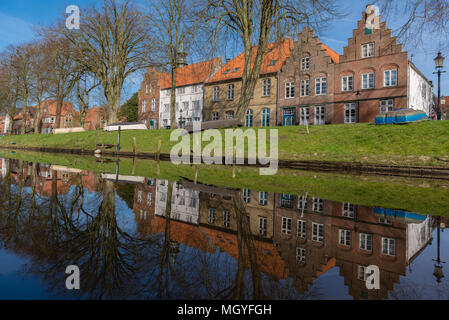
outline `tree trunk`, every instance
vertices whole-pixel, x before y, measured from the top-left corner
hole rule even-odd
[[[106,97],[108,101],[108,115],[107,113],[108,119],[108,125],[119,122],[118,121],[118,116],[117,116],[120,105],[121,88],[116,90],[118,91],[112,91],[112,90],[106,94]]]
[[[56,117],[55,128],[60,128],[61,126],[61,115],[64,99],[63,97],[57,97]]]
[[[23,96],[23,114],[21,128],[21,134],[25,134],[26,132],[26,123],[28,111],[27,101],[28,99],[28,94],[27,90],[25,90]]]
[[[39,134],[40,132],[40,126],[41,118],[40,120],[41,114],[41,103],[42,96],[41,98],[40,94],[37,100],[37,108],[34,121],[34,132],[35,134]]]
[[[173,129],[179,127],[177,126],[176,117],[176,79],[177,67],[173,67],[171,76],[172,80],[171,92],[170,109],[170,127]]]

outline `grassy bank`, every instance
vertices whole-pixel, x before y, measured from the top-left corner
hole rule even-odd
[[[310,135],[306,132],[305,127],[278,127],[279,133],[279,158],[285,160],[310,160],[356,162],[384,164],[411,165],[428,165],[449,167],[449,121],[429,121],[412,124],[389,126],[377,126],[370,124],[310,126]],[[117,144],[117,133],[109,133],[101,131],[91,131],[90,132],[53,135],[31,135],[0,137],[0,146],[15,144],[21,147],[42,147],[53,148],[95,150],[96,135],[99,143],[112,144]],[[149,130],[147,131],[123,131],[121,139],[121,150],[132,152],[133,148],[133,137],[136,137],[139,152],[155,153],[157,149],[158,140],[162,141],[162,153],[170,153],[171,148],[178,142],[170,142],[170,130]]]
[[[447,205],[449,201],[449,182],[444,181],[385,177],[357,176],[334,174],[329,174],[287,170],[279,170],[278,174],[273,176],[260,176],[258,169],[237,167],[236,177],[232,179],[232,169],[227,166],[203,166],[199,166],[198,181],[205,184],[235,188],[247,188],[252,190],[291,194],[298,194],[330,200],[344,202],[349,202],[360,205],[383,207],[421,213],[448,216]],[[174,181],[184,178],[194,180],[194,167],[185,165],[175,166],[168,162],[161,162],[159,175],[156,162],[139,159],[134,163],[132,159],[120,159],[120,174],[141,176]],[[29,161],[34,161],[46,164],[54,164],[102,173],[106,172],[115,173],[116,167],[115,161],[107,163],[97,163],[93,157],[87,156],[74,156],[69,157],[47,153],[32,153],[24,152],[12,153],[0,151],[0,156]]]

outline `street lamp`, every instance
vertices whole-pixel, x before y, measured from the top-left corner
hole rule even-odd
[[[442,278],[444,278],[443,269],[442,263],[446,263],[443,261],[441,261],[440,254],[440,241],[441,221],[441,217],[438,217],[437,220],[438,225],[437,226],[437,259],[432,261],[435,261],[436,263],[434,267],[434,272],[433,274],[436,278],[436,282],[440,283]]]
[[[445,58],[442,56],[441,52],[438,52],[438,54],[436,58],[434,60],[437,71],[438,72],[434,72],[434,74],[438,74],[438,101],[437,116],[437,120],[441,120],[441,90],[440,83],[441,73],[445,73],[445,71],[441,71],[441,70],[443,67],[444,62]]]

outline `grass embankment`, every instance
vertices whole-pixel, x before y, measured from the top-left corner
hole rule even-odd
[[[279,131],[279,160],[312,160],[354,162],[405,165],[428,165],[449,167],[449,121],[429,121],[405,125],[376,126],[371,124],[310,126],[310,134],[306,133],[305,127],[276,127]],[[0,145],[13,147],[12,142],[19,147],[35,147],[71,149],[95,150],[96,137],[98,133],[98,142],[106,144],[117,144],[117,132],[109,133],[101,131],[91,131],[89,132],[64,134],[58,135],[37,135],[9,136],[0,138]],[[169,154],[171,149],[177,142],[170,142],[170,130],[150,130],[146,131],[122,131],[121,142],[121,151],[133,152],[133,136],[137,139],[138,152],[156,153],[159,138],[162,142],[162,153]],[[204,147],[210,142],[203,142]]]
[[[420,213],[448,216],[447,206],[449,202],[449,182],[445,181],[401,178],[345,175],[286,170],[279,170],[275,176],[260,176],[257,168],[237,167],[236,178],[232,179],[232,169],[228,166],[213,166],[200,165],[198,175],[198,181],[205,184],[235,188],[246,188],[257,191],[263,191],[290,194],[298,194],[330,200],[344,202],[350,202],[355,204],[405,210]],[[87,156],[73,156],[67,157],[59,154],[18,152],[13,154],[0,150],[0,156],[28,161],[34,161],[45,164],[54,164],[102,173],[106,172],[115,173],[116,167],[115,161],[107,163],[97,163],[93,157]],[[134,175],[174,181],[179,180],[183,177],[192,180],[194,179],[194,167],[186,165],[175,166],[168,162],[160,162],[160,173],[158,174],[157,164],[153,161],[136,158],[135,165],[132,159],[120,159],[120,175],[132,175],[134,166]]]

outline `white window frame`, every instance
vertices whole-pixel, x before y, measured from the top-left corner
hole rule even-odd
[[[310,107],[301,107],[299,108],[300,112],[300,125],[303,125],[310,124]]]
[[[375,43],[373,42],[369,43],[367,43],[362,45],[362,55],[361,53],[362,58],[367,58],[374,57],[375,55]]]
[[[297,220],[297,237],[299,237],[305,239],[306,237],[307,222],[303,220]]]
[[[321,224],[313,222],[312,225],[312,241],[317,242],[323,243],[324,241],[324,224]],[[321,232],[320,233],[320,228],[323,231]]]
[[[320,106],[315,106],[314,119],[315,125],[325,125],[326,119],[326,106],[324,105],[318,105]]]
[[[343,229],[339,229],[339,244],[345,246],[351,246],[352,238],[352,234],[350,230]]]
[[[327,77],[320,77],[315,79],[315,95],[326,95],[327,93]]]
[[[261,126],[269,127],[270,125],[270,116],[271,112],[270,108],[263,108],[262,111]]]
[[[283,234],[290,235],[292,232],[292,218],[284,217],[282,217],[281,232]]]
[[[324,203],[323,199],[319,198],[313,198],[313,211],[316,212],[320,213],[323,212],[324,208]]]
[[[347,124],[352,123],[356,123],[357,121],[357,107],[356,103],[345,103],[344,106],[344,123]],[[353,110],[353,114],[352,112]]]
[[[358,280],[365,282],[366,282],[367,276],[366,271],[366,267],[364,266],[359,265],[358,268]]]
[[[212,115],[212,120],[215,121],[219,120],[219,113],[217,112],[213,112]]]
[[[228,210],[224,210],[223,213],[223,226],[229,228],[230,226],[230,211]]]
[[[380,113],[385,113],[390,112],[394,110],[394,99],[387,99],[385,100],[381,100],[380,103]]]
[[[296,247],[296,259],[298,262],[305,263],[306,261],[306,248]]]
[[[258,225],[259,235],[266,236],[267,234],[267,218],[265,217],[259,217],[258,221]]]
[[[345,202],[346,203],[342,203],[342,216],[348,218],[354,219],[355,215],[355,205],[351,203]]]
[[[354,90],[354,79],[353,75],[342,76],[342,91],[345,92],[350,92]]]
[[[384,87],[396,87],[398,84],[398,70],[396,69],[393,69],[389,70],[385,70],[384,73]],[[394,78],[393,75],[393,74],[395,74]]]
[[[396,240],[392,238],[390,238],[382,237],[382,248],[381,252],[383,255],[394,256],[396,255]],[[392,249],[391,246],[393,243],[393,250],[390,249]],[[384,246],[387,245],[387,247]],[[387,243],[384,242],[386,241]]]
[[[303,79],[305,80],[301,80],[301,89],[300,96],[302,97],[309,96],[310,94],[310,79]]]
[[[234,93],[235,85],[233,84],[229,84],[228,87],[227,96],[227,100],[230,101],[234,100]]]
[[[267,78],[262,80],[262,96],[265,97],[271,96],[271,78]]]
[[[213,90],[213,101],[215,102],[219,101],[220,88],[219,86],[215,86]]]
[[[152,101],[152,105],[151,109],[153,112],[156,111],[157,107],[156,100],[156,98],[153,98]]]
[[[295,97],[295,82],[291,81],[293,82],[286,82],[285,85],[285,98],[287,99],[291,99]]]
[[[146,100],[144,100],[146,99],[142,100],[142,113],[146,113]]]
[[[303,57],[301,60],[301,71],[305,71],[310,70],[310,56],[306,56],[308,57]]]
[[[216,212],[215,208],[209,208],[208,219],[208,223],[210,224],[214,224],[215,222],[215,216],[216,218],[215,214]]]
[[[370,72],[368,73],[362,74],[362,88],[363,90],[374,89],[375,87],[375,74],[374,72]],[[365,78],[366,76],[366,80],[365,82]],[[372,82],[372,87],[371,85]]]
[[[266,206],[268,203],[268,192],[259,192],[259,205]]]
[[[373,248],[373,236],[372,234],[360,233],[359,238],[359,247],[361,250],[368,251],[372,252]]]
[[[251,190],[249,189],[243,189],[243,194],[244,202],[246,203],[250,203],[251,201]]]

